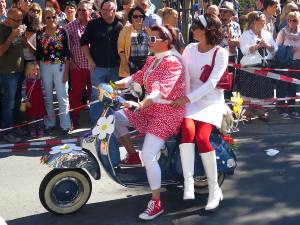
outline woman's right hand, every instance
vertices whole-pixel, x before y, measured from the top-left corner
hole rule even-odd
[[[188,97],[186,96],[184,96],[182,97],[178,99],[177,99],[171,103],[171,105],[172,107],[177,109],[182,107],[187,104],[191,102],[190,101]]]
[[[121,81],[123,80],[118,80],[120,81],[117,81],[114,83],[115,85],[118,89],[122,89],[126,87],[125,86],[124,82]]]
[[[25,103],[27,108],[31,108],[32,106],[30,102],[27,102]]]
[[[123,103],[124,107],[128,108],[132,108],[139,109],[140,108],[140,104],[136,102],[132,101],[126,101]]]

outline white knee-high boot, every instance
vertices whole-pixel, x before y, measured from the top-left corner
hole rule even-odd
[[[194,171],[195,149],[195,144],[193,143],[184,143],[179,145],[181,160],[182,167],[184,179],[184,193],[183,198],[184,200],[193,199],[195,198],[194,191],[194,177],[193,179]]]
[[[206,174],[208,182],[209,194],[209,196],[207,204],[205,208],[205,210],[212,210],[218,207],[220,201],[224,199],[223,198],[222,192],[218,184],[218,176],[217,169],[216,156],[215,151],[211,151],[209,152],[200,154],[202,161]]]

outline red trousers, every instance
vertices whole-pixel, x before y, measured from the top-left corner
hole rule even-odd
[[[210,143],[209,139],[212,131],[214,129],[214,125],[199,121],[187,118],[184,118],[181,129],[181,143],[194,143],[196,140],[196,144],[199,152],[202,153],[208,152],[214,150]]]
[[[71,80],[71,87],[69,95],[70,106],[72,110],[73,109],[76,108],[82,105],[82,100],[85,88],[87,87],[88,93],[88,98],[91,99],[91,80],[90,73],[89,69],[79,69],[75,70],[71,70],[70,72]],[[71,112],[71,117],[73,121],[78,121],[80,116],[80,109],[75,110]]]

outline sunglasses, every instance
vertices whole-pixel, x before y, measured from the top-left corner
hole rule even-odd
[[[23,21],[23,19],[14,19],[10,17],[8,17],[8,18],[17,23],[19,23]]]
[[[24,0],[24,2],[32,2],[32,0]]]
[[[288,22],[292,22],[297,23],[299,21],[296,19],[288,19]]]
[[[256,14],[255,20],[259,20],[260,18],[263,13],[261,11],[257,11],[257,16]]]
[[[152,43],[156,43],[158,41],[165,41],[162,39],[158,38],[155,36],[149,36],[149,42]]]
[[[50,19],[51,19],[55,20],[56,18],[56,16],[51,16],[53,17],[49,16],[45,18],[49,20]]]
[[[133,15],[132,18],[135,19],[144,19],[144,16],[142,15]]]
[[[32,12],[36,13],[40,13],[40,10],[38,9],[31,9]]]
[[[77,12],[86,12],[90,9],[77,9]]]

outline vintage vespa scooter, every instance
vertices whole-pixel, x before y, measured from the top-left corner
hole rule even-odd
[[[93,130],[91,135],[83,138],[81,147],[71,144],[53,147],[52,150],[41,158],[41,162],[48,165],[53,169],[45,176],[40,185],[39,194],[40,200],[42,204],[48,211],[58,214],[67,214],[72,213],[80,209],[88,200],[91,194],[92,188],[91,177],[98,181],[101,177],[100,168],[100,162],[103,168],[114,181],[126,187],[148,186],[145,168],[142,166],[133,168],[120,166],[120,151],[118,143],[113,133],[114,127],[114,112],[121,107],[124,100],[120,95],[120,91],[113,88],[113,84],[102,84],[99,90],[99,100],[104,103],[104,111]],[[180,136],[174,136],[168,140],[157,157],[162,171],[162,186],[167,189],[172,189],[183,186],[183,182],[182,170],[179,150]],[[217,132],[212,134],[211,138],[211,142],[216,152],[219,177],[218,182],[221,187],[226,174],[233,174],[236,167],[236,158],[229,144],[225,142],[220,134]],[[204,193],[208,191],[208,184],[199,154],[195,154],[195,189],[196,193]],[[132,139],[137,149],[142,149],[143,137],[140,135],[135,136],[133,131]],[[137,95],[141,93],[141,87],[134,82],[129,90],[132,94]],[[95,141],[95,147],[89,150],[83,146]]]

